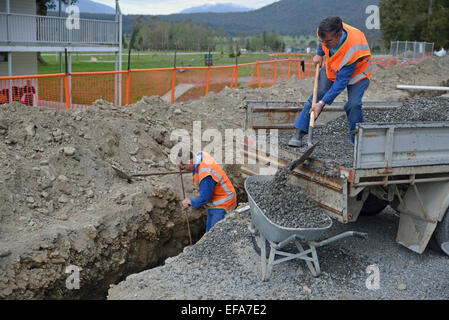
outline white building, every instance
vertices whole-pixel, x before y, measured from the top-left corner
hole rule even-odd
[[[44,16],[36,16],[36,0],[0,0],[0,76],[7,76],[37,74],[37,57],[36,52],[63,52],[67,49],[69,58],[73,52],[112,52],[116,54],[117,64],[117,70],[121,67],[119,63],[121,47],[121,15],[118,0],[116,0],[116,13],[115,20],[103,20],[79,19],[79,25],[73,23],[69,29],[70,23],[64,11],[64,17]]]
[[[64,57],[67,50],[67,71],[71,74],[71,53],[88,52],[104,52],[115,53],[116,70],[121,70],[122,17],[118,0],[116,0],[116,13],[114,18],[110,20],[76,19],[76,12],[72,11],[69,16],[64,12],[59,16],[42,16],[36,15],[36,0],[0,0],[0,76],[36,75],[38,73],[37,52],[60,52],[60,73],[65,72],[63,65]],[[9,87],[13,85],[12,80]]]

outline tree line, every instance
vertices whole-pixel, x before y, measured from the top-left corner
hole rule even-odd
[[[411,41],[434,42],[436,49],[443,47],[449,48],[449,0],[380,0],[379,4],[381,27],[384,43],[388,49],[391,41]]]
[[[139,16],[135,21],[129,41],[125,47],[130,47],[139,51],[146,50],[169,51],[173,50],[188,51],[217,51],[234,53],[239,49],[245,48],[246,50],[257,51],[265,50],[268,51],[282,51],[286,48],[281,36],[277,35],[274,31],[270,32],[263,32],[250,36],[240,33],[236,38],[224,32],[222,28],[215,30],[200,24],[193,24],[191,20],[174,22],[164,21],[154,16],[150,18],[143,16]]]

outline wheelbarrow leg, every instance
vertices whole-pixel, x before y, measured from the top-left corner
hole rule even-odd
[[[267,272],[266,253],[266,243],[265,238],[259,231],[259,241],[261,253],[260,255],[261,259],[261,266],[262,280],[264,281],[268,280],[267,276]]]
[[[318,277],[320,274],[320,268],[318,259],[315,247],[311,246],[309,250],[305,251],[302,246],[298,240],[295,240],[295,243],[300,253],[306,253],[304,258],[300,258],[305,261],[313,277]],[[310,251],[312,255],[312,257],[311,258],[308,254]]]
[[[267,266],[266,275],[266,280],[268,280],[270,278],[273,266],[273,264],[275,256],[276,249],[270,244],[270,252]]]

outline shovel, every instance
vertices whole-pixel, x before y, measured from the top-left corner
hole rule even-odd
[[[128,180],[128,182],[131,182],[133,177],[155,176],[163,175],[176,174],[189,173],[187,172],[181,172],[181,173],[177,171],[159,172],[149,173],[136,173],[128,174],[121,170],[117,167],[113,165],[111,165],[113,169],[114,169],[118,176],[124,179]]]
[[[308,133],[308,145],[310,146],[312,145],[313,133],[315,118],[315,112],[312,110],[310,114],[309,128]],[[313,96],[312,105],[313,106],[317,101],[318,81],[320,69],[320,64],[317,64],[316,67]]]
[[[317,143],[314,145],[309,146],[307,150],[304,152],[300,158],[289,163],[289,171],[291,171],[300,165],[308,159],[316,146],[319,144]]]

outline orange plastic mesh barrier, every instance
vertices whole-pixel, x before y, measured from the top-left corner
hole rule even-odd
[[[176,80],[174,90],[174,92],[172,87],[171,96],[173,101],[180,102],[186,102],[198,99],[206,94],[207,80],[208,71],[206,67],[202,68],[192,68],[176,68]]]
[[[152,97],[150,96],[158,95],[170,103],[171,99],[171,95],[173,72],[173,68],[161,68],[163,69],[133,70],[124,76],[127,84],[125,87],[129,86],[129,99],[127,103],[126,98],[126,92],[125,95],[125,99],[122,100],[122,105],[135,103],[145,96]]]
[[[14,102],[19,102],[29,106],[43,106],[58,109],[66,108],[66,97],[64,85],[64,74],[55,74],[53,75],[19,76],[11,77],[0,77],[0,105],[5,103]]]
[[[268,87],[287,81],[295,77],[300,80],[313,77],[312,55],[306,54],[284,53],[286,54],[273,54],[270,61],[261,61],[236,65],[205,67],[195,67],[167,68],[110,72],[88,72],[80,73],[26,76],[0,77],[0,105],[12,101],[16,101],[31,106],[41,106],[59,109],[68,108],[84,108],[90,105],[97,99],[102,99],[121,106],[135,103],[144,97],[158,95],[168,103],[193,101],[200,98],[210,92],[219,92],[226,87],[232,88],[245,87],[257,88]],[[386,67],[416,63],[424,57],[402,63],[399,58],[383,57],[373,57],[373,63]]]
[[[110,102],[119,105],[124,91],[120,92],[119,88],[124,86],[126,82],[125,71],[121,72],[112,72],[90,73],[73,73],[69,79],[69,83],[72,100],[72,107],[91,105],[95,101],[98,99],[102,99]]]

